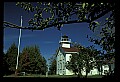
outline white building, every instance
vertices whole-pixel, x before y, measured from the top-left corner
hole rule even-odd
[[[76,47],[72,47],[71,44],[71,40],[67,37],[69,36],[63,35],[65,36],[62,36],[60,41],[59,42],[60,45],[58,50],[57,53],[57,67],[56,74],[59,75],[71,75],[75,74],[71,71],[73,70],[70,70],[66,69],[65,65],[67,61],[70,61],[70,58],[71,54],[75,53],[79,54],[78,51],[79,51]],[[90,71],[91,72],[87,74],[89,75],[94,75],[99,74],[98,70],[99,69],[95,68],[94,69]],[[103,66],[102,65],[103,71],[103,76],[104,74],[104,69],[108,71],[109,69],[108,70],[108,65],[106,66],[107,65]],[[86,74],[85,69],[83,72],[82,70],[82,75],[85,75]]]

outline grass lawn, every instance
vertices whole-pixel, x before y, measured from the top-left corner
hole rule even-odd
[[[35,77],[46,78],[77,78],[77,76],[75,75],[49,75],[46,77],[46,75],[34,74],[30,74],[23,76],[15,76],[13,73],[12,75],[2,76],[5,77]],[[102,76],[98,75],[95,75],[91,76],[86,77],[88,78],[102,78]]]
[[[102,78],[104,76],[98,75],[95,75],[91,76],[86,77],[88,78]]]

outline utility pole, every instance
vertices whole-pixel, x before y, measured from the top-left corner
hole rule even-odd
[[[20,44],[21,34],[21,30],[20,28],[19,40],[18,46],[18,50],[17,61],[16,66],[15,75],[17,75],[18,69],[19,58],[20,50]],[[21,28],[22,26],[22,15],[21,17]]]

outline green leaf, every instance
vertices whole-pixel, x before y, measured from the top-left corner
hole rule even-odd
[[[98,25],[100,25],[99,22],[96,21],[95,23]]]
[[[27,5],[26,7],[25,5],[25,12],[28,8]]]
[[[46,9],[46,12],[48,12],[48,9]]]
[[[38,16],[38,14],[34,14],[34,17],[37,18]]]
[[[93,7],[95,4],[90,5]]]
[[[42,13],[38,14],[41,16],[39,17],[42,17]]]
[[[100,4],[103,5],[103,3]]]
[[[19,2],[17,2],[16,5],[17,6],[21,3]]]
[[[105,19],[108,20],[108,18]]]
[[[85,14],[84,19],[86,19],[86,15]]]
[[[47,4],[50,5],[50,2]]]
[[[83,3],[82,6],[83,10],[85,6],[85,3]]]
[[[31,9],[29,6],[28,10],[30,11]]]
[[[63,27],[63,24],[60,26]]]
[[[88,7],[88,5],[90,4],[86,3],[86,7]]]

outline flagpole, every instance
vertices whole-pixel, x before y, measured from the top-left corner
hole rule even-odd
[[[20,30],[19,39],[18,48],[18,52],[17,59],[16,68],[15,75],[17,75],[18,67],[19,59],[20,49],[20,45],[21,33],[21,29]],[[22,15],[21,17],[21,26],[22,28]]]

